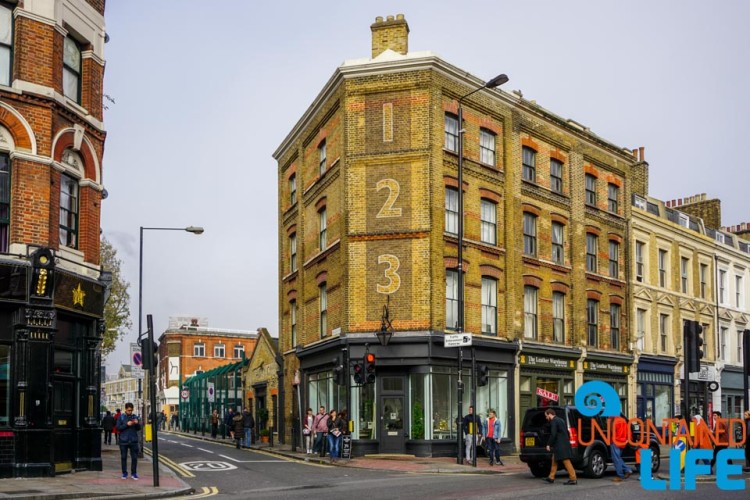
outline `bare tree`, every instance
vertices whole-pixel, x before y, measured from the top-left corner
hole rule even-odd
[[[110,297],[104,309],[105,329],[101,347],[102,356],[105,356],[114,350],[117,340],[128,332],[132,326],[129,307],[130,299],[128,291],[130,284],[121,277],[121,261],[117,256],[117,251],[114,247],[106,238],[102,237],[100,254],[102,269],[112,272],[112,285]]]

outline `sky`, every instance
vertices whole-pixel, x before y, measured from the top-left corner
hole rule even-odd
[[[611,143],[632,149],[643,146],[650,167],[649,194],[664,201],[701,193],[721,200],[724,226],[750,221],[744,205],[750,173],[742,153],[750,135],[750,69],[748,65],[750,3],[742,0],[692,1],[628,0],[507,1],[503,0],[450,2],[439,0],[358,2],[341,0],[255,2],[242,0],[108,0],[105,18],[108,35],[104,92],[113,99],[105,113],[106,138],[102,180],[110,196],[102,203],[102,231],[118,250],[124,279],[130,282],[132,329],[107,358],[110,373],[129,359],[129,342],[135,341],[138,321],[139,227],[205,227],[201,236],[179,231],[145,231],[143,254],[143,314],[153,314],[156,336],[167,328],[169,316],[206,317],[210,327],[249,330],[264,327],[278,337],[277,164],[271,156],[342,61],[371,56],[370,26],[377,16],[404,14],[410,27],[409,50],[427,50],[485,81],[503,72],[511,79],[502,89],[515,90],[557,115],[577,121]]]

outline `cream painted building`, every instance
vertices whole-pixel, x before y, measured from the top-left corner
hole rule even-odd
[[[126,402],[132,402],[136,408],[141,408],[141,404],[138,398],[138,379],[133,374],[131,370],[131,365],[121,365],[116,378],[102,383],[104,394],[101,404],[114,413],[118,408],[123,409]]]
[[[683,334],[683,320],[698,320],[704,327],[704,338],[707,343],[700,373],[690,378],[695,380],[690,406],[703,412],[707,382],[717,380],[715,348],[716,311],[714,275],[715,247],[713,237],[708,235],[702,219],[687,214],[670,207],[659,200],[633,195],[630,239],[631,253],[631,319],[634,326],[632,340],[637,366],[634,391],[637,417],[650,418],[657,422],[682,412]]]

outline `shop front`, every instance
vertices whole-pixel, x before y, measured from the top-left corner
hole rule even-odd
[[[606,382],[614,388],[620,400],[621,408],[621,413],[629,417],[628,397],[629,393],[628,386],[628,378],[632,370],[634,359],[630,357],[601,353],[588,353],[583,362],[583,367],[584,371],[583,378],[584,383],[590,381],[596,380]]]
[[[736,418],[741,419],[744,411],[743,396],[744,387],[743,384],[743,371],[742,367],[726,365],[721,372],[721,385],[721,406],[722,416],[726,418]]]
[[[442,333],[416,336],[394,337],[387,346],[379,345],[375,337],[361,335],[335,338],[297,351],[303,378],[303,401],[316,412],[318,408],[345,410],[352,423],[353,454],[358,455],[377,453],[405,453],[420,456],[455,456],[457,451],[458,388],[458,348],[444,348]],[[495,410],[502,425],[502,433],[508,445],[516,427],[513,411],[513,366],[515,343],[474,338],[474,345],[463,349],[464,361],[461,377],[464,387],[461,413],[466,414],[471,403],[472,383],[471,359],[473,349],[475,362],[489,367],[488,383],[476,390],[477,414],[485,418],[489,409]],[[361,361],[367,351],[375,355],[376,376],[373,384],[356,385],[351,368]],[[348,385],[335,384],[333,360],[344,354],[348,358],[342,362],[350,368]]]
[[[519,357],[520,371],[519,389],[520,405],[520,411],[519,418],[522,422],[527,409],[537,407],[573,405],[575,394],[575,375],[578,361],[582,352],[576,349],[546,348],[540,346],[529,347],[525,345]]]
[[[676,362],[676,358],[641,356],[637,365],[637,378],[636,417],[643,419],[650,419],[659,426],[665,419],[672,418],[675,414],[675,393],[674,374]]]

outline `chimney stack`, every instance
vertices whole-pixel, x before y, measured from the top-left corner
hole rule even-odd
[[[386,21],[380,16],[376,17],[375,23],[371,25],[372,39],[372,58],[375,58],[386,50],[390,49],[402,55],[406,55],[408,51],[408,40],[409,28],[403,14],[399,14],[395,16],[387,16]]]

